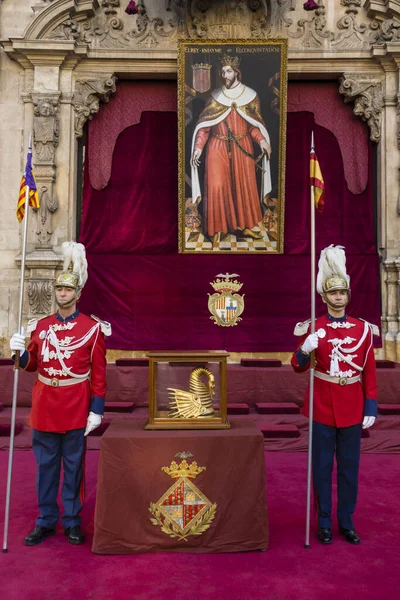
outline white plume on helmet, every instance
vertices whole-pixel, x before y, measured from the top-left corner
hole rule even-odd
[[[347,288],[350,289],[350,278],[347,273],[346,268],[346,257],[343,246],[334,246],[332,243],[330,246],[322,250],[321,253],[318,265],[317,286],[317,292],[322,295],[324,294],[324,287],[326,280],[335,276],[342,278],[347,284]]]
[[[88,266],[86,256],[85,248],[83,244],[70,241],[62,242],[62,252],[64,261],[63,264],[63,271],[65,272],[71,269],[72,265],[72,272],[78,276],[78,285],[79,289],[83,289],[88,277]]]

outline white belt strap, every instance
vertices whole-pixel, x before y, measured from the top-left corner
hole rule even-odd
[[[329,382],[338,384],[343,386],[355,383],[361,381],[361,376],[359,375],[352,377],[338,377],[332,376],[315,370],[315,377]]]
[[[89,375],[79,378],[58,379],[56,378],[51,379],[45,377],[38,373],[38,380],[44,384],[55,388],[60,387],[73,385],[81,383],[89,379]]]

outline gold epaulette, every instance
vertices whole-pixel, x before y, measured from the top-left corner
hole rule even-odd
[[[102,333],[106,336],[110,336],[112,333],[111,325],[109,322],[103,321],[94,315],[92,315],[94,314],[90,315],[92,319],[99,323],[101,328]]]
[[[380,331],[378,327],[378,326],[369,322],[364,319],[359,319],[362,321],[368,324],[374,336],[380,337]]]
[[[308,330],[309,324],[311,323],[311,319],[305,320],[307,321],[297,323],[294,330],[294,335],[298,336],[302,336],[306,334]]]

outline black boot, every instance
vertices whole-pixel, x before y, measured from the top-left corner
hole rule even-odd
[[[347,542],[348,542],[354,545],[359,545],[360,543],[360,538],[354,529],[349,529],[339,528],[339,530],[340,534],[344,536]]]
[[[320,543],[327,545],[332,543],[332,534],[330,529],[328,528],[319,528],[318,532],[317,537]]]
[[[41,526],[37,526],[25,537],[24,544],[28,546],[33,546],[38,544],[42,542],[46,538],[55,534],[55,529],[45,527]]]
[[[83,544],[85,540],[84,535],[79,525],[69,527],[65,529],[64,533],[68,538],[68,542],[75,545]]]

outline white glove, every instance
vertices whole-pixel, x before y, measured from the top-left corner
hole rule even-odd
[[[10,348],[13,353],[20,351],[21,356],[25,350],[25,338],[23,334],[23,328],[22,330],[22,334],[18,333],[14,333],[10,340]]]
[[[362,427],[364,429],[366,429],[372,426],[374,423],[376,419],[376,417],[370,416],[365,416],[363,420]]]
[[[303,343],[301,347],[301,350],[307,354],[309,354],[318,347],[318,343],[319,339],[317,334],[315,333],[308,335],[308,336]]]
[[[92,431],[98,427],[101,424],[102,416],[95,413],[91,411],[89,414],[87,421],[86,430],[85,428],[84,436],[86,436]]]

